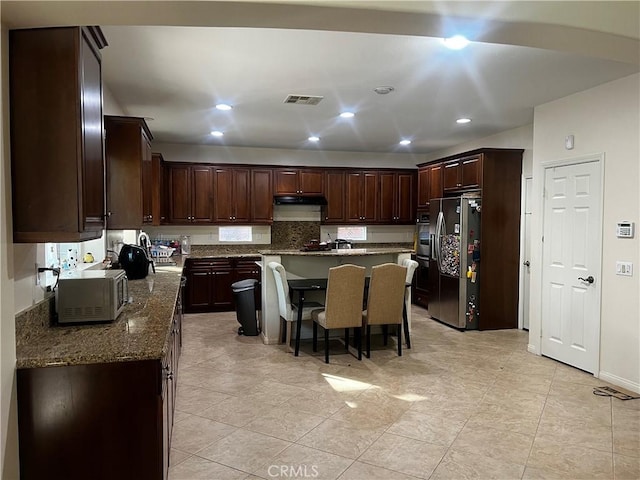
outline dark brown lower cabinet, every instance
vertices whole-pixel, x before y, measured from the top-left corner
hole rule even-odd
[[[102,479],[161,480],[167,478],[177,379],[177,365],[181,340],[181,311],[176,310],[167,352],[163,359],[19,369],[17,375],[20,468],[22,480],[50,478],[70,480]]]
[[[260,269],[255,262],[260,261],[260,257],[242,257],[240,258],[213,258],[187,259],[185,266],[186,285],[185,290],[185,313],[193,313],[231,311],[235,310],[235,304],[231,284],[241,280],[253,278],[260,280]]]

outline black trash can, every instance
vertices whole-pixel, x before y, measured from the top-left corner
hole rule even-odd
[[[260,284],[258,280],[254,279],[247,279],[236,282],[232,284],[232,290],[235,297],[237,320],[240,325],[238,332],[239,335],[255,336],[259,334],[256,310],[255,294],[255,290]]]

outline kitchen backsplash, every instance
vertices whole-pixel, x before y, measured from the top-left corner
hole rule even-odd
[[[305,243],[312,239],[320,240],[320,222],[290,221],[281,221],[272,223],[271,238],[271,248],[302,248]]]

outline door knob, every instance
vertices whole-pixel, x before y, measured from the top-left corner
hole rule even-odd
[[[525,261],[524,263],[523,261],[523,265],[528,266],[526,267],[530,267],[530,263],[529,261]]]
[[[591,276],[586,277],[588,278],[578,277],[578,280],[580,280],[588,283],[591,284],[594,282],[594,278],[595,277]]]

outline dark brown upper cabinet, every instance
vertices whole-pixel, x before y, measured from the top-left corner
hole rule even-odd
[[[413,172],[393,172],[381,171],[379,174],[379,205],[377,222],[387,224],[410,224],[415,223],[416,186],[415,175]]]
[[[152,153],[152,179],[151,181],[152,225],[160,225],[168,222],[168,185],[167,178],[168,176],[165,162],[161,153]],[[145,177],[143,172],[143,186]]]
[[[219,223],[250,223],[250,171],[248,168],[222,167],[214,167],[214,222]]]
[[[346,194],[345,171],[341,170],[327,170],[325,173],[325,196],[327,200],[327,205],[322,207],[322,218],[324,223],[345,223],[346,219]]]
[[[167,164],[169,199],[168,205],[169,217],[169,223],[178,224],[208,224],[213,223],[214,210],[213,203],[213,167],[204,165],[192,164]]]
[[[443,188],[444,192],[458,191],[475,190],[482,188],[482,155],[475,155],[466,157],[443,163]]]
[[[137,229],[146,224],[151,224],[153,220],[152,205],[152,155],[150,142],[153,138],[144,119],[138,117],[104,116],[106,136],[105,145],[107,181],[107,229]]]
[[[251,168],[251,196],[250,200],[251,216],[250,220],[252,224],[271,224],[273,221],[273,170],[269,168]]]
[[[346,221],[360,223],[375,223],[378,219],[379,192],[378,183],[379,176],[378,171],[348,171],[346,175],[347,195]]]
[[[441,162],[427,166],[421,167],[418,172],[418,209],[428,209],[431,199],[437,198],[441,198],[443,194],[442,174],[443,168]]]
[[[323,187],[323,171],[319,169],[275,169],[274,173],[275,179],[275,195],[322,195],[324,190]]]
[[[100,50],[108,44],[98,27],[66,27],[56,28],[13,30],[9,31],[9,64],[12,184],[13,208],[13,236],[15,242],[73,242],[99,238],[105,225],[103,131],[101,59]]]

